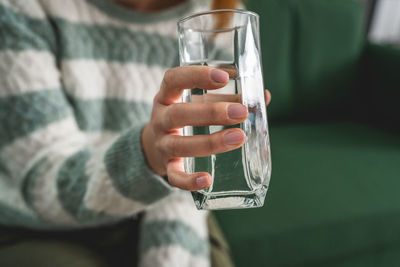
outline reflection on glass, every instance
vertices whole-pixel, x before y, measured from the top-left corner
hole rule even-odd
[[[239,127],[246,133],[246,141],[243,147],[229,152],[198,158],[185,158],[185,170],[190,173],[204,171],[211,173],[214,181],[210,188],[193,193],[195,204],[200,209],[218,209],[259,207],[263,205],[269,182],[271,166],[267,120],[263,82],[260,59],[258,24],[258,16],[250,12],[235,10],[225,10],[199,14],[179,21],[180,65],[205,65],[219,68],[227,72],[230,78],[229,83],[221,89],[208,91],[197,88],[185,90],[182,101],[199,103],[230,102],[241,103],[248,108],[248,119],[239,124],[231,126],[214,125],[198,127],[184,127],[184,135],[203,135],[234,127]]]

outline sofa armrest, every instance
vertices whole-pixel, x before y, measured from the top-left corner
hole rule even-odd
[[[359,78],[359,87],[356,94],[356,98],[358,114],[362,114],[362,120],[395,130],[400,130],[400,49],[392,46],[386,46],[367,43],[361,62],[361,68]]]

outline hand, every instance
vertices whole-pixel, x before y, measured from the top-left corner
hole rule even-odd
[[[200,172],[192,174],[185,173],[183,169],[183,157],[203,157],[236,149],[243,145],[245,138],[244,132],[240,128],[227,129],[208,135],[182,136],[179,129],[184,126],[235,125],[247,119],[247,108],[241,104],[227,102],[205,103],[179,103],[183,90],[190,88],[201,88],[207,90],[213,90],[223,87],[228,83],[229,77],[228,73],[218,69],[204,66],[186,66],[169,69],[165,74],[159,93],[155,96],[151,118],[142,133],[142,144],[145,156],[150,167],[161,176],[167,175],[170,184],[185,190],[199,190],[209,187],[213,180],[208,172]],[[266,91],[266,102],[271,101],[270,93]]]

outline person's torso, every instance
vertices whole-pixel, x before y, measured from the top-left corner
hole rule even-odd
[[[50,22],[55,36],[53,45],[63,89],[72,107],[79,126],[83,131],[121,131],[129,127],[148,121],[152,106],[153,99],[158,91],[164,74],[167,69],[179,65],[177,33],[177,23],[178,19],[188,14],[208,8],[208,1],[202,1],[202,6],[190,0],[168,10],[150,14],[137,13],[116,5],[108,0],[74,0],[66,1],[40,0]]]

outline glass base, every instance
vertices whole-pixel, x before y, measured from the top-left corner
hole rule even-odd
[[[202,210],[217,210],[230,209],[253,208],[262,207],[264,204],[264,200],[267,192],[267,188],[268,187],[264,186],[260,189],[252,192],[240,191],[217,192],[211,193],[207,193],[203,191],[199,191],[191,192],[197,209]]]

